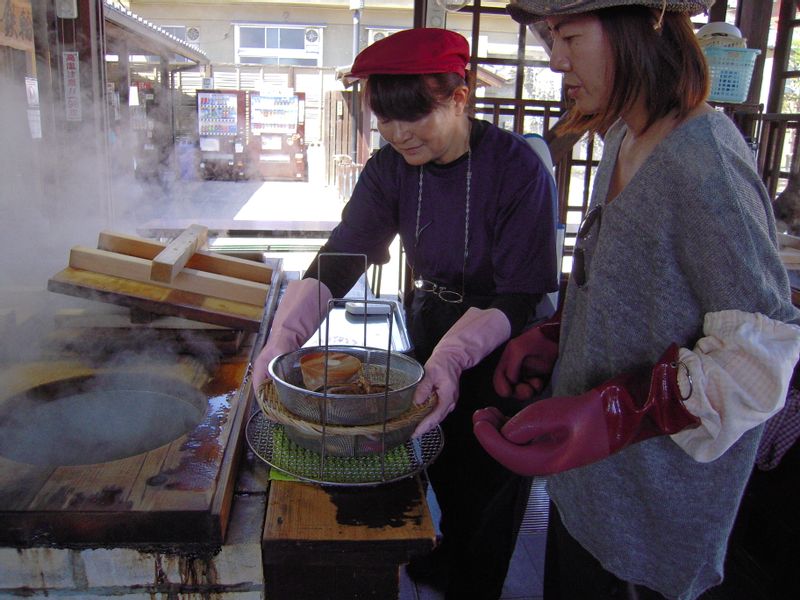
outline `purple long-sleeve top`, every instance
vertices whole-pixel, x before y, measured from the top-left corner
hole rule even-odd
[[[558,284],[555,245],[556,202],[553,178],[524,138],[500,129],[484,121],[474,120],[471,141],[471,158],[466,154],[446,166],[429,163],[423,166],[422,199],[420,207],[420,167],[407,164],[401,155],[387,144],[366,163],[338,225],[321,251],[367,254],[369,264],[383,264],[389,259],[388,246],[399,232],[408,264],[416,275],[460,292],[463,271],[465,296],[493,297],[490,305],[505,311],[515,330],[525,323],[518,313],[519,302],[509,299],[524,296],[538,296],[556,290]],[[323,271],[322,279],[337,297],[347,291],[358,275],[344,278],[328,276]],[[469,239],[465,261],[465,227],[468,166],[470,162]],[[316,276],[316,265],[312,265],[307,276]]]

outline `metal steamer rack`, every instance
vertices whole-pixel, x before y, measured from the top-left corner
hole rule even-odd
[[[435,404],[435,398],[419,407],[409,401],[422,374],[422,367],[411,358],[392,349],[399,308],[396,301],[368,299],[366,284],[363,299],[356,300],[358,312],[363,312],[363,344],[359,346],[336,346],[330,344],[330,317],[334,308],[343,306],[354,299],[335,298],[328,301],[324,344],[321,327],[318,332],[318,350],[324,352],[324,385],[321,392],[302,391],[307,401],[311,395],[316,402],[285,402],[280,399],[274,382],[269,381],[255,392],[260,408],[248,420],[245,433],[248,444],[255,455],[279,472],[303,481],[332,486],[373,486],[400,480],[417,475],[438,456],[444,444],[443,434],[439,426],[418,438],[410,438],[411,433]],[[347,396],[328,392],[328,354],[333,351],[344,351],[362,358],[372,380],[383,377],[382,391],[375,394]],[[375,423],[367,425],[350,424],[348,410],[339,408],[353,402],[370,402],[372,411],[380,414]],[[385,324],[384,318],[388,319],[388,340],[386,350],[367,346],[367,330],[369,325]],[[398,408],[396,388],[405,386],[396,379],[415,366],[420,375],[400,392],[407,395],[408,409]],[[363,258],[365,275],[368,267],[366,254],[321,253],[318,262],[318,281],[323,257],[348,256]],[[282,382],[285,399],[292,400],[285,390],[301,392],[300,387]],[[273,360],[271,368],[278,369],[276,362],[290,358],[284,355]]]

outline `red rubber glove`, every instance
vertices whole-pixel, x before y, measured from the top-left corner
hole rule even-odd
[[[494,389],[500,396],[526,400],[541,392],[554,367],[558,354],[561,320],[561,313],[560,309],[547,320],[529,329],[507,343],[493,377]]]
[[[512,471],[525,476],[553,474],[598,461],[631,444],[656,436],[676,433],[686,428],[698,425],[701,421],[684,408],[677,380],[678,347],[673,343],[654,367],[615,377],[597,387],[577,396],[548,398],[531,404],[508,420],[494,407],[478,410],[473,416],[474,433],[485,450],[496,460]]]

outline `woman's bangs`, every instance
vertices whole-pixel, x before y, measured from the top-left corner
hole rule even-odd
[[[367,91],[370,108],[381,119],[413,121],[423,117],[430,113],[434,108],[432,99],[424,82],[419,75],[372,75],[368,81]]]

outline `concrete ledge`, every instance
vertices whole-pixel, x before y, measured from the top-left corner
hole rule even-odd
[[[0,597],[47,597],[58,596],[88,598],[116,597],[152,599],[153,594],[186,594],[236,600],[254,600],[263,598],[264,588],[263,565],[261,550],[262,525],[266,511],[266,495],[253,494],[234,496],[231,519],[225,543],[214,556],[198,556],[177,544],[172,552],[147,551],[134,548],[96,548],[88,549],[46,548],[0,548]]]
[[[0,549],[0,597],[5,597],[1,590],[19,588],[46,589],[58,590],[73,588],[77,585],[73,576],[71,551],[58,549],[44,548],[30,548],[20,549],[4,547]]]

